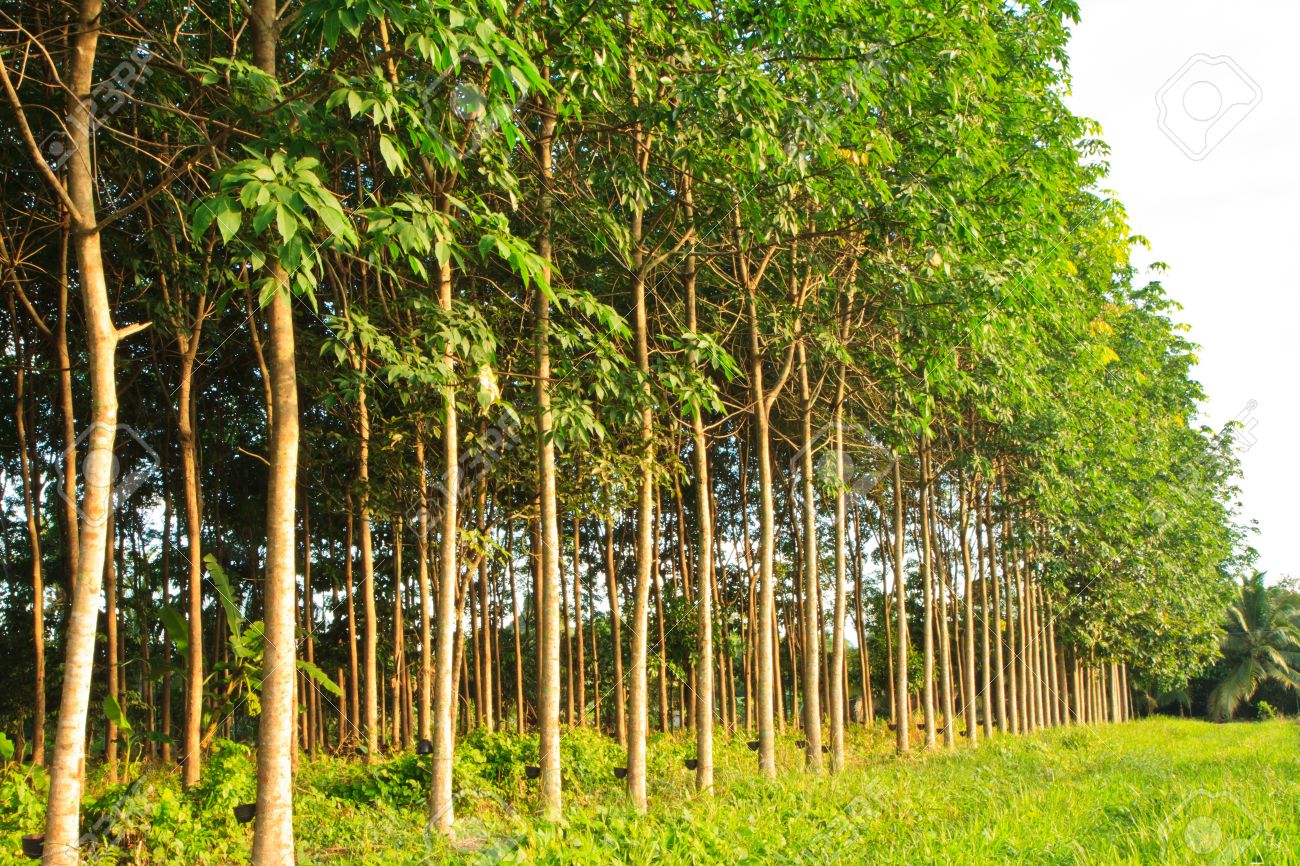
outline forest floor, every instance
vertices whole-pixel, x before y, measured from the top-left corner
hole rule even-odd
[[[371,765],[331,758],[302,759],[294,804],[300,863],[809,864],[1258,864],[1300,866],[1300,726],[1293,720],[1215,725],[1193,720],[1153,719],[1116,726],[1066,729],[984,742],[976,749],[896,759],[886,726],[851,731],[849,766],[837,776],[812,777],[797,771],[802,759],[791,734],[778,742],[779,780],[763,781],[743,737],[718,736],[716,793],[710,799],[691,794],[693,774],[682,766],[693,745],[685,736],[659,735],[652,740],[649,763],[651,809],[643,818],[630,811],[612,769],[623,762],[618,744],[587,729],[566,733],[564,744],[565,822],[554,826],[534,817],[537,791],[523,769],[536,760],[536,739],[480,732],[461,739],[456,754],[458,841],[452,846],[423,830],[429,759],[405,753]],[[172,771],[134,769],[132,785],[106,785],[102,769],[93,770],[85,824],[103,837],[87,858],[88,862],[247,863],[253,826],[235,823],[232,806],[253,800],[254,766],[246,748],[222,742],[206,766],[204,784],[183,794]],[[19,862],[20,835],[39,831],[43,775],[11,763],[0,778],[0,863]]]

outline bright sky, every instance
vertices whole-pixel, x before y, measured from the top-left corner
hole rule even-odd
[[[1139,262],[1164,261],[1172,268],[1161,277],[1169,294],[1184,306],[1182,320],[1191,326],[1191,338],[1201,346],[1197,375],[1208,394],[1202,421],[1216,427],[1239,415],[1249,430],[1243,437],[1243,513],[1260,527],[1253,543],[1270,578],[1300,574],[1300,531],[1294,499],[1300,491],[1300,403],[1296,399],[1300,359],[1296,324],[1300,317],[1300,272],[1294,263],[1300,244],[1300,58],[1294,39],[1300,30],[1300,1],[1285,0],[1080,0],[1082,18],[1071,44],[1072,110],[1098,121],[1112,150],[1110,187],[1126,205],[1133,230],[1151,240],[1151,253],[1141,252]]]

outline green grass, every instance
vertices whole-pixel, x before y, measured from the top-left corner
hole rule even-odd
[[[833,863],[1221,864],[1248,863],[1300,866],[1300,727],[1292,720],[1226,725],[1158,718],[1120,726],[1062,730],[983,743],[978,749],[896,759],[885,730],[852,732],[850,766],[841,775],[815,778],[802,774],[792,735],[779,743],[780,778],[772,784],[756,776],[756,757],[740,739],[719,738],[716,796],[696,797],[681,761],[692,745],[682,737],[659,737],[650,745],[651,810],[641,817],[628,808],[611,768],[623,762],[617,745],[589,731],[574,732],[565,739],[566,819],[557,826],[535,819],[536,785],[523,777],[523,766],[536,760],[536,739],[473,734],[457,752],[459,837],[454,846],[424,835],[423,806],[427,763],[409,754],[370,768],[332,759],[302,762],[295,807],[301,863],[383,864],[477,862],[580,864]],[[147,862],[246,862],[251,830],[229,818],[229,807],[249,795],[250,756],[235,747],[200,794],[180,795],[171,774],[146,773],[151,809],[118,835],[120,847],[101,850],[96,859]],[[7,825],[1,863],[15,857],[22,827]],[[30,805],[2,803],[7,815],[23,811],[32,820]]]

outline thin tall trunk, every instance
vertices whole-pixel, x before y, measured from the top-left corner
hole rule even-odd
[[[798,348],[799,391],[803,445],[801,452],[801,473],[803,508],[803,623],[803,719],[806,768],[815,773],[822,771],[820,668],[823,640],[819,619],[819,586],[812,418],[812,397],[810,391],[806,347],[801,343]]]
[[[908,637],[903,563],[905,528],[904,491],[898,452],[893,451],[894,520],[893,559],[895,594],[895,614],[897,623],[895,677],[895,702],[896,750],[903,754],[909,753],[912,721],[908,692]]]
[[[294,527],[299,431],[294,327],[287,275],[277,264],[271,272],[278,286],[269,306],[269,366],[272,401],[267,496],[265,588],[264,593],[264,670],[259,722],[257,816],[253,847],[253,862],[259,866],[291,866],[294,862],[292,767],[293,755],[296,591]],[[253,9],[254,63],[273,77],[279,24],[274,0],[255,0]]]
[[[310,517],[310,500],[304,496],[302,503],[303,569],[302,620],[306,662],[315,666],[315,624],[313,604],[314,600],[311,576],[312,556],[312,539]],[[306,690],[305,695],[306,714],[305,719],[305,746],[309,754],[314,754],[319,744],[316,734],[317,718],[320,709],[318,685],[308,676],[304,676],[302,682]]]
[[[434,682],[432,782],[430,804],[431,822],[437,830],[448,836],[452,834],[455,817],[452,794],[452,772],[455,731],[455,682],[459,672],[455,663],[455,635],[457,621],[459,491],[460,487],[458,425],[455,383],[447,382],[440,387],[444,414],[442,437],[443,463],[439,570],[437,594],[437,631]],[[438,267],[439,308],[445,316],[452,310],[452,270],[449,262]],[[449,369],[454,363],[453,348],[449,343],[444,349],[444,362]]]
[[[577,642],[576,675],[577,722],[581,726],[586,726],[585,639],[584,635],[580,552],[580,517],[575,512],[573,520],[573,607]]]
[[[20,460],[23,504],[30,551],[33,600],[33,621],[34,687],[32,758],[33,765],[40,766],[44,764],[46,716],[45,665],[44,587],[42,567],[42,550],[36,500],[33,491],[40,488],[30,456],[27,432],[28,402],[26,388],[27,355],[25,342],[20,336],[12,290],[8,298],[10,320],[13,325],[16,363],[15,384],[15,429]]]
[[[569,726],[573,726],[575,722],[575,711],[573,645],[569,616],[570,608],[568,594],[568,585],[562,574],[560,586],[560,609],[564,654],[566,719]],[[563,573],[563,565],[561,561],[559,568]]]
[[[370,501],[369,462],[370,421],[365,382],[367,365],[364,356],[358,359],[357,370],[361,378],[358,383],[358,418],[359,462],[358,466],[359,512],[363,600],[365,617],[363,646],[365,691],[364,702],[364,741],[366,762],[371,763],[377,758],[380,730],[378,697],[379,677],[373,547]]]
[[[845,695],[844,680],[846,676],[844,651],[846,606],[847,509],[845,477],[843,416],[846,385],[846,372],[842,362],[839,371],[834,410],[834,446],[837,485],[835,505],[836,511],[835,534],[835,588],[832,629],[832,651],[828,676],[829,694],[828,708],[831,742],[832,770],[838,772],[843,770],[845,763],[844,747]],[[864,682],[866,674],[866,663],[864,654],[862,658]],[[869,692],[864,684],[864,704]]]
[[[632,621],[631,689],[628,734],[627,790],[635,808],[643,812],[646,808],[646,737],[648,722],[647,658],[648,652],[648,615],[649,595],[657,552],[657,530],[654,503],[654,437],[649,376],[648,322],[645,290],[644,251],[642,246],[643,216],[640,208],[633,208],[631,219],[632,295],[637,366],[643,378],[639,424],[640,455],[638,467],[636,521],[637,532],[634,607]],[[635,158],[643,173],[646,158],[643,135],[639,127],[634,130]]]
[[[292,782],[295,658],[295,504],[299,435],[294,326],[288,277],[277,263],[270,270],[277,287],[269,305],[270,436],[267,499],[264,611],[264,668],[258,738],[257,818],[253,846],[253,861],[256,866],[291,866],[295,861]],[[254,0],[252,14],[254,64],[270,77],[276,75],[276,47],[280,26],[275,0]]]
[[[611,638],[613,657],[613,683],[617,738],[621,747],[627,748],[627,738],[622,639],[621,633],[620,599],[618,590],[613,532],[614,526],[612,518],[607,515],[604,522],[607,593],[609,598]]]
[[[521,638],[521,624],[518,601],[518,593],[515,581],[514,568],[515,560],[512,523],[507,519],[506,528],[507,574],[511,597],[511,606],[513,625],[515,681],[516,723],[517,733],[522,736],[525,730]]]
[[[163,633],[163,675],[161,681],[161,724],[164,737],[161,747],[162,762],[169,766],[173,760],[172,743],[173,728],[172,721],[172,677],[171,673],[172,643],[168,634],[164,628]],[[162,533],[160,541],[162,549],[160,560],[161,602],[163,609],[171,605],[170,590],[172,538],[172,498],[170,490],[164,484],[164,515]]]
[[[656,625],[658,633],[658,674],[659,722],[661,732],[666,733],[670,730],[669,686],[666,655],[664,649],[666,644],[664,602],[658,527],[662,518],[661,503],[656,492],[653,514],[654,537],[655,541],[652,565],[653,588],[656,612]]]
[[[775,524],[770,455],[769,404],[763,381],[762,359],[759,347],[759,326],[755,292],[752,287],[746,294],[746,310],[749,335],[750,373],[757,463],[759,467],[760,518],[759,561],[759,599],[757,645],[757,712],[760,770],[768,779],[775,779],[774,691],[782,686],[774,680],[775,642],[774,580],[773,569]]]
[[[981,519],[982,512],[978,480],[973,483],[970,493],[973,510],[976,568],[980,587],[982,619],[981,626],[981,651],[983,729],[985,738],[991,738],[993,729],[992,684],[990,633],[991,621],[999,615],[995,609],[991,609],[988,589],[989,579],[985,570],[984,549]]]
[[[480,558],[478,581],[479,602],[478,606],[480,619],[479,638],[482,654],[477,684],[479,704],[481,704],[483,725],[490,732],[496,729],[494,701],[493,661],[494,651],[493,635],[495,631],[492,616],[488,560],[486,556]],[[478,527],[482,537],[487,537],[489,528],[487,520],[487,479],[485,475],[480,478]]]
[[[90,402],[90,425],[86,435],[85,492],[80,507],[81,524],[69,520],[70,542],[75,530],[78,551],[66,630],[62,690],[46,811],[44,864],[51,866],[76,863],[80,804],[83,791],[86,724],[88,714],[98,612],[112,493],[112,469],[118,410],[114,355],[119,342],[139,327],[117,329],[112,321],[95,210],[95,178],[91,163],[91,93],[102,7],[102,0],[81,0],[66,76],[69,157],[66,190],[45,164],[6,72],[2,79],[30,154],[68,209],[85,325]],[[70,471],[64,481],[75,494],[75,484]],[[65,427],[70,424],[70,402],[65,408]],[[75,463],[75,454],[65,453],[65,463]]]
[[[923,438],[920,444],[920,466],[921,476],[918,494],[920,544],[922,557],[923,621],[923,681],[922,688],[926,748],[933,748],[936,744],[934,661],[934,637],[935,625],[934,582],[930,533],[930,477],[927,446]]]
[[[976,713],[976,663],[973,572],[969,537],[970,515],[969,503],[970,488],[964,478],[959,480],[959,527],[964,586],[963,610],[964,614],[963,645],[964,670],[964,709],[966,732],[971,746],[978,745],[978,737]]]
[[[983,516],[988,564],[987,580],[992,584],[993,593],[991,618],[994,631],[994,639],[993,644],[996,675],[996,708],[998,728],[999,732],[1005,734],[1009,731],[1007,707],[1006,670],[1004,651],[1004,624],[1008,618],[1005,614],[1002,596],[1002,582],[998,576],[996,547],[993,527],[992,504],[992,485],[986,487]]]
[[[349,726],[348,737],[353,740],[359,735],[359,716],[360,698],[358,647],[356,624],[356,611],[353,572],[354,522],[352,499],[349,494],[347,500],[344,559],[344,573],[348,627],[349,677]]]
[[[425,444],[422,429],[417,434],[415,443],[418,474],[419,514],[417,527],[418,577],[421,615],[420,628],[419,721],[419,740],[431,740],[432,720],[432,605],[429,566],[429,522],[430,518],[426,464]]]
[[[695,691],[696,767],[696,790],[711,794],[714,781],[713,752],[714,696],[713,657],[713,513],[706,438],[700,405],[696,401],[691,408],[691,430],[695,469],[697,537],[695,571],[697,610],[697,649],[699,661]],[[696,286],[696,261],[693,246],[686,254],[685,275],[687,329],[694,334],[698,329]],[[690,233],[694,234],[693,178],[688,171],[683,177],[683,193]],[[692,366],[699,365],[698,352],[693,350],[690,359]]]
[[[538,707],[540,738],[541,787],[546,818],[559,820],[562,805],[561,796],[559,713],[560,547],[556,494],[556,476],[551,403],[551,366],[549,346],[549,300],[540,287],[535,292],[535,347],[537,371],[538,484],[540,499],[539,560],[541,599],[537,606],[541,628],[538,643],[539,672]],[[551,105],[543,104],[538,150],[542,188],[542,227],[538,241],[538,252],[544,262],[544,277],[549,281],[551,270],[552,153],[556,121]]]
[[[394,676],[393,687],[392,738],[397,747],[403,749],[407,746],[403,722],[402,697],[406,681],[404,612],[403,553],[402,543],[404,526],[403,520],[399,517],[393,526],[392,537],[394,564],[394,592],[393,633]]]
[[[117,575],[115,551],[118,542],[115,536],[116,517],[115,510],[108,513],[108,524],[104,568],[106,638],[106,666],[107,696],[120,706],[122,702],[119,684],[119,630],[117,598]],[[107,720],[105,742],[105,759],[109,784],[117,784],[119,729],[110,716]]]

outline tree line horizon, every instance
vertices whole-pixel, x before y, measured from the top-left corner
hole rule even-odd
[[[1195,350],[1164,287],[1130,261],[1139,237],[1106,187],[1106,150],[1095,124],[1065,108],[1074,2],[767,0],[567,2],[332,0],[120,4],[0,1],[5,173],[0,255],[6,336],[4,645],[12,659],[0,712],[25,757],[50,769],[43,862],[76,863],[87,759],[127,774],[133,756],[172,766],[193,787],[218,736],[257,744],[255,864],[293,863],[293,777],[299,751],[374,758],[389,749],[431,754],[430,822],[453,835],[455,739],[475,727],[537,733],[539,802],[545,818],[561,817],[563,727],[593,725],[624,745],[629,801],[647,808],[646,743],[653,730],[690,729],[697,790],[712,791],[714,735],[751,739],[757,773],[776,778],[775,737],[797,728],[808,772],[843,770],[846,726],[889,720],[898,752],[966,746],[1003,734],[1131,718],[1134,692],[1179,689],[1216,660],[1223,610],[1255,557],[1237,511],[1235,432],[1199,424]]]

